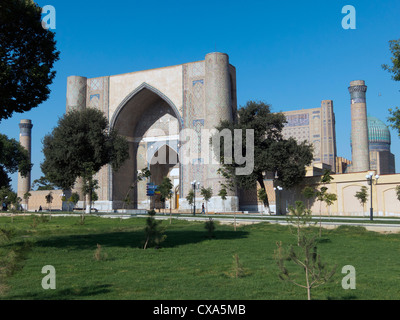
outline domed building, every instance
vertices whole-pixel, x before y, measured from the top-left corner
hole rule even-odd
[[[390,132],[388,126],[384,122],[377,118],[372,116],[367,116],[368,126],[369,149],[370,155],[370,170],[377,170],[377,174],[390,174],[395,173],[395,162],[394,155],[390,152],[391,138]]]
[[[388,126],[384,122],[377,118],[372,116],[367,116],[368,130],[369,150],[370,166],[370,170],[377,170],[377,174],[391,174],[395,173],[395,160],[394,155],[390,152],[391,139],[391,135]],[[352,140],[351,143],[352,146]]]

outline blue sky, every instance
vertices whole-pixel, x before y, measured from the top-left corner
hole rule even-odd
[[[18,140],[20,119],[31,119],[34,125],[32,133],[32,181],[41,176],[40,164],[43,160],[41,149],[44,135],[51,132],[60,117],[65,113],[66,95],[66,78],[71,75],[81,75],[89,78],[137,71],[203,60],[207,53],[217,51],[227,53],[237,70],[238,106],[243,105],[249,100],[262,100],[272,105],[273,112],[319,107],[322,100],[333,100],[336,119],[337,155],[351,159],[350,138],[351,129],[350,112],[350,100],[347,88],[351,80],[365,80],[368,87],[367,96],[367,112],[387,123],[388,108],[400,105],[400,83],[391,80],[391,75],[380,67],[384,63],[390,63],[389,40],[400,39],[400,0],[374,0],[288,1],[207,1],[148,1],[40,0],[39,6],[52,5],[56,10],[56,39],[61,55],[55,66],[57,73],[49,99],[37,108],[22,114],[16,114],[0,123],[0,132]],[[346,30],[342,28],[342,8],[346,5],[353,5],[356,10],[356,30]],[[396,157],[396,172],[400,171],[400,140],[396,131],[391,130],[392,138],[392,152]],[[18,178],[14,173],[12,185],[16,191]]]

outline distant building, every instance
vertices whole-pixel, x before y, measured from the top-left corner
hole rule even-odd
[[[337,157],[336,160],[336,173],[340,174],[345,173],[346,173],[348,169],[351,165],[351,161],[345,158],[341,157]]]
[[[336,158],[337,154],[336,147],[335,120],[335,116],[333,110],[333,100],[322,100],[320,108],[305,109],[283,112],[287,119],[287,123],[282,131],[284,138],[294,137],[299,142],[306,141],[313,144],[314,148],[314,159],[312,165],[317,167],[317,164],[328,164],[334,173],[336,169]]]

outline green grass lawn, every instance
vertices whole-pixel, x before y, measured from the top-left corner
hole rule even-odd
[[[12,249],[16,255],[13,273],[2,280],[3,293],[1,299],[179,299],[245,299],[258,300],[307,299],[306,290],[279,279],[279,271],[274,256],[277,240],[286,244],[296,244],[297,239],[287,226],[264,223],[237,227],[236,233],[230,225],[216,225],[215,237],[209,240],[203,222],[189,222],[181,220],[163,221],[167,237],[160,249],[150,248],[143,251],[145,218],[135,218],[122,220],[88,217],[81,226],[79,217],[54,217],[49,221],[43,222],[31,216],[14,217],[12,224],[10,217],[0,217],[0,228],[13,231],[14,235],[9,241],[3,240],[0,246],[0,258],[4,267],[7,255]],[[336,273],[330,282],[312,291],[313,299],[373,299],[398,300],[400,296],[400,235],[369,232],[357,227],[341,227],[334,230],[323,229],[323,235],[317,245],[323,261],[329,266],[337,265]],[[343,290],[341,283],[344,276],[341,272],[344,265],[353,265],[356,270],[356,290]],[[41,271],[44,265],[53,265],[56,271],[56,290],[44,290],[41,285],[44,275]],[[245,269],[245,275],[239,278],[231,277],[235,253]],[[94,257],[98,243],[107,258],[97,261]],[[292,268],[298,275],[298,281],[303,281],[303,270]]]

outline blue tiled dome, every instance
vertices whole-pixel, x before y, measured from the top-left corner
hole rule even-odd
[[[384,150],[390,151],[391,139],[390,132],[387,125],[382,121],[375,117],[371,116],[367,116],[368,127],[369,149],[379,151],[386,151]],[[352,144],[351,138],[350,143]]]
[[[367,118],[368,124],[368,129],[369,143],[378,144],[382,143],[385,144],[391,144],[391,139],[390,132],[388,128],[383,121],[382,121],[377,118],[372,116],[368,116]]]

